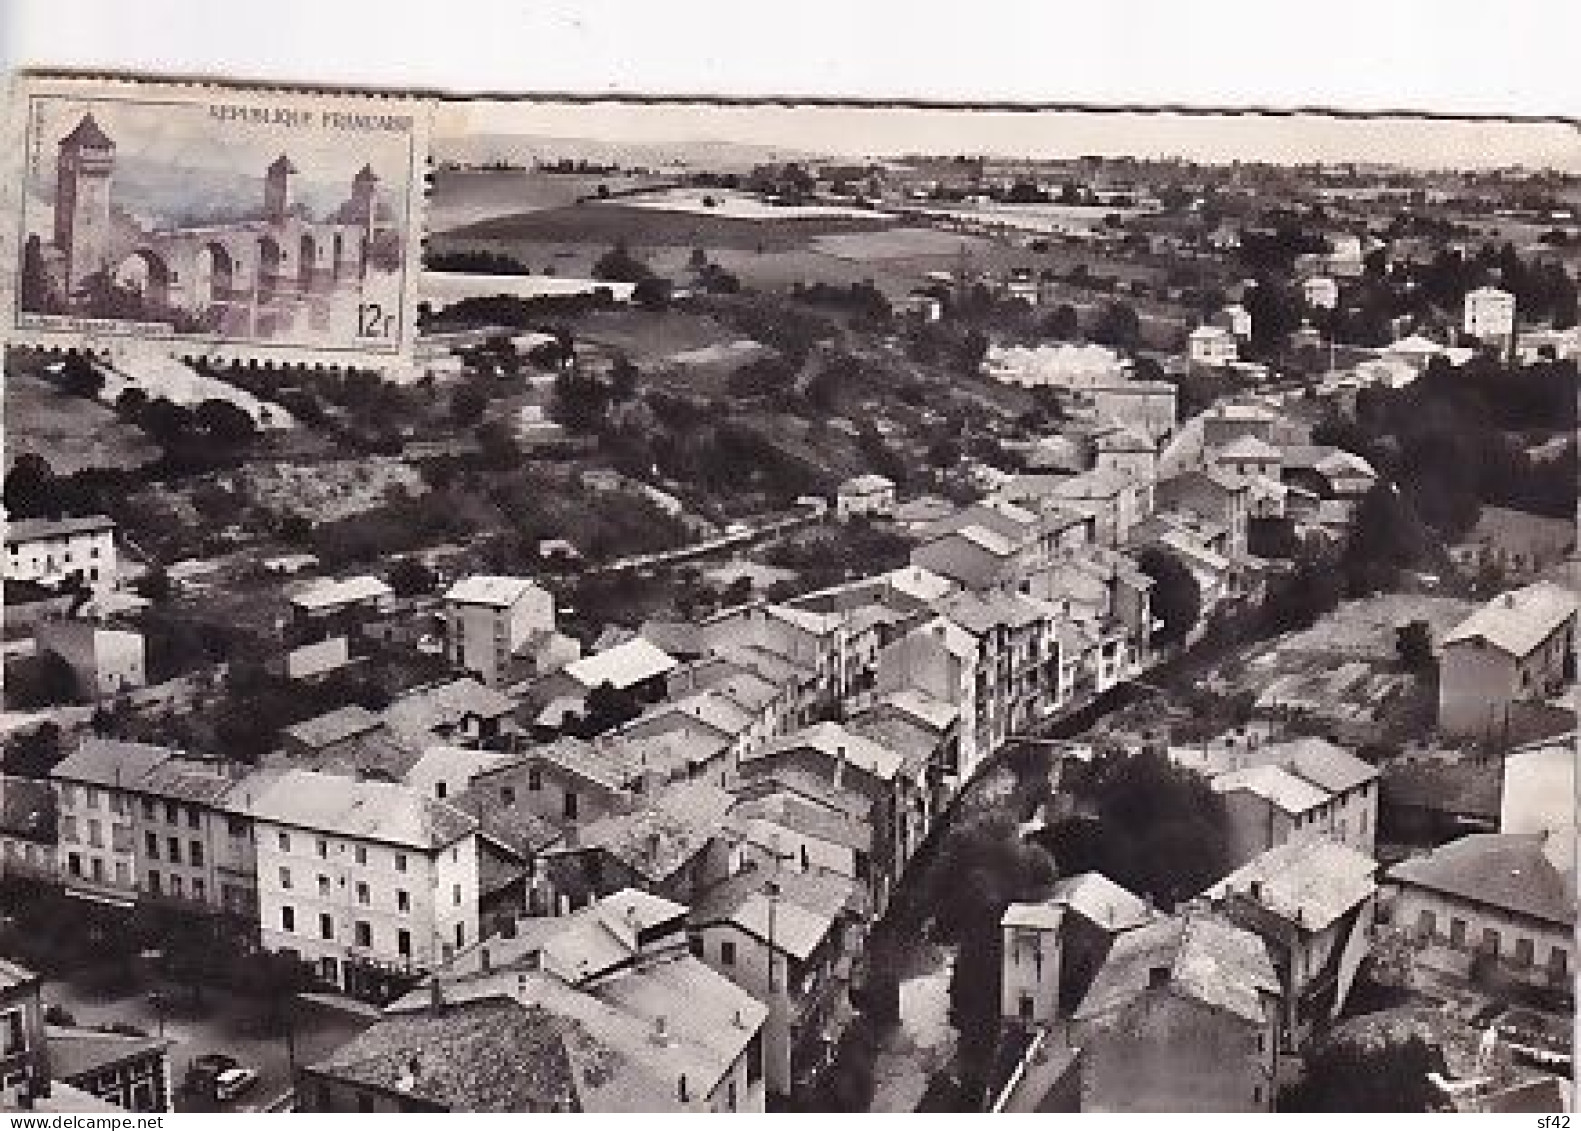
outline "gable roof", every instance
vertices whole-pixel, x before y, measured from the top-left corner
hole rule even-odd
[[[823,722],[782,737],[762,750],[752,752],[743,757],[743,762],[764,760],[780,752],[807,749],[817,750],[832,759],[843,760],[853,767],[883,781],[893,780],[904,764],[903,756],[883,745],[861,736],[834,722]]]
[[[382,728],[383,722],[379,716],[358,704],[349,704],[284,728],[283,734],[309,748],[318,749],[358,735]]]
[[[1052,889],[1049,902],[1062,904],[1092,923],[1110,931],[1125,931],[1142,925],[1154,919],[1155,912],[1147,902],[1099,872],[1091,871],[1059,880]]]
[[[1215,916],[1195,911],[1153,922],[1118,935],[1074,1016],[1075,1021],[1093,1020],[1130,1004],[1150,991],[1154,969],[1167,970],[1167,991],[1230,1014],[1255,1025],[1267,1021],[1263,995],[1278,995],[1281,987],[1262,939]]]
[[[6,545],[19,545],[34,541],[68,537],[72,535],[115,530],[115,522],[103,514],[80,517],[20,519],[4,523],[4,541]]]
[[[1302,779],[1331,794],[1343,793],[1379,776],[1377,768],[1339,746],[1322,738],[1310,736],[1264,747],[1271,760]]]
[[[169,1042],[159,1039],[71,1026],[48,1025],[46,1031],[50,1072],[66,1082],[79,1081],[91,1074],[118,1066],[134,1058],[163,1053],[169,1046]]]
[[[642,806],[629,812],[609,814],[583,829],[580,844],[601,848],[649,881],[664,881],[704,849],[725,830],[725,820],[735,800],[730,793],[706,781],[679,782],[651,795]]]
[[[1253,435],[1244,434],[1217,449],[1216,458],[1223,460],[1277,460],[1281,458],[1280,450]]]
[[[180,756],[182,752],[174,749],[89,735],[82,738],[76,750],[57,763],[50,775],[52,779],[113,788],[130,788],[156,765],[170,758]]]
[[[1446,844],[1425,855],[1405,860],[1387,871],[1388,878],[1396,883],[1411,885],[1559,925],[1567,931],[1573,929],[1576,913],[1574,874],[1563,875],[1544,854],[1544,837],[1540,834],[1473,833]]]
[[[290,602],[300,608],[311,611],[336,607],[340,605],[387,598],[393,596],[393,591],[384,581],[369,575],[363,575],[340,580],[325,580],[310,584],[291,596]]]
[[[607,682],[618,690],[628,688],[665,674],[678,666],[674,658],[644,638],[638,637],[572,662],[562,670],[589,691]]]
[[[1327,802],[1330,797],[1329,793],[1278,765],[1264,764],[1231,771],[1214,777],[1210,786],[1217,794],[1247,790],[1290,815],[1305,813]]]
[[[477,820],[448,803],[426,795],[403,784],[350,778],[307,770],[287,770],[238,807],[255,819],[316,832],[432,851],[446,847],[477,829]]]
[[[1377,861],[1347,846],[1323,837],[1293,839],[1267,850],[1208,889],[1206,896],[1215,903],[1232,895],[1249,898],[1273,914],[1308,931],[1319,931],[1376,893]]]
[[[472,575],[453,584],[444,595],[445,600],[456,603],[482,605],[499,608],[507,608],[531,593],[542,588],[529,578],[493,575]]]
[[[495,719],[510,715],[517,706],[517,701],[469,676],[447,682],[413,690],[390,703],[383,713],[383,720],[398,737],[423,741],[443,727],[460,725],[466,718]]]
[[[1574,593],[1549,581],[1540,581],[1495,598],[1470,615],[1443,638],[1444,646],[1480,640],[1516,657],[1525,657],[1577,612],[1577,599]]]

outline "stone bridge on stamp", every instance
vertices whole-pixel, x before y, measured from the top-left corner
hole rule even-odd
[[[366,165],[352,179],[349,198],[329,220],[311,220],[291,205],[290,178],[299,171],[284,153],[264,170],[261,209],[255,217],[207,225],[161,228],[144,226],[111,205],[115,145],[89,113],[59,143],[54,211],[54,240],[48,251],[59,293],[78,301],[95,279],[113,281],[118,287],[138,292],[149,310],[186,312],[216,332],[267,335],[305,314],[315,321],[326,317],[334,297],[358,294],[366,274],[380,216],[375,197],[378,178]]]

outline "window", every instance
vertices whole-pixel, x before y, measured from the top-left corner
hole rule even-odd
[[[281,928],[287,932],[294,932],[295,926],[295,921],[294,910],[290,905],[281,906],[280,913]]]
[[[128,865],[124,862],[117,862],[115,866],[115,880],[118,885],[124,887],[129,885],[130,881],[130,874]],[[31,860],[31,850],[29,857]]]
[[[1568,959],[1568,951],[1559,946],[1554,946],[1550,951],[1548,967],[1551,977],[1558,979],[1567,977]]]
[[[80,878],[82,874],[81,857],[79,853],[72,852],[68,854],[68,870],[71,875]]]
[[[534,766],[529,769],[527,787],[529,791],[536,792],[541,790],[542,786],[542,773],[539,767]]]
[[[1489,955],[1496,957],[1500,954],[1500,934],[1496,928],[1489,927],[1484,929],[1482,939],[1482,950]]]
[[[101,882],[104,880],[104,870],[102,858],[96,856],[90,858],[90,872],[93,880]]]
[[[325,838],[319,837],[316,841],[316,847],[317,855],[321,858],[327,858],[328,854],[328,844]]]
[[[760,1028],[752,1037],[746,1051],[746,1067],[749,1086],[760,1080],[763,1075],[763,1068],[762,1032]]]
[[[403,853],[397,853],[395,856],[395,868],[398,873],[405,873],[407,870],[407,856]]]
[[[246,835],[247,825],[245,819],[239,817],[231,816],[226,819],[227,832],[230,837],[235,838],[241,838]]]
[[[578,795],[572,791],[567,791],[564,796],[563,807],[563,814],[566,819],[576,819],[578,816],[579,802]]]
[[[292,875],[290,869],[283,866],[279,868],[279,886],[284,890],[290,890],[292,887]]]
[[[321,938],[328,940],[333,940],[334,936],[334,928],[333,919],[331,915],[327,913],[321,913],[319,918]]]
[[[65,841],[74,843],[78,841],[78,834],[75,816],[61,816],[59,823],[60,838]]]
[[[206,888],[205,881],[201,878],[194,878],[192,884],[192,895],[194,900],[203,901],[206,896]]]
[[[457,950],[465,946],[465,926],[461,923],[456,923],[454,930]]]
[[[370,923],[366,921],[357,921],[354,926],[354,934],[356,945],[363,947],[371,947],[373,943],[372,928]]]
[[[512,807],[515,803],[515,791],[513,787],[507,786],[501,788],[500,795],[501,804],[506,807]]]
[[[1514,960],[1519,966],[1528,967],[1533,965],[1535,953],[1533,939],[1522,937],[1516,939],[1514,949]]]
[[[1022,993],[1019,998],[1018,1011],[1020,1018],[1024,1021],[1030,1022],[1034,1016],[1034,1002],[1032,996],[1026,993]]]
[[[100,796],[98,789],[91,787],[87,787],[85,791],[85,803],[87,808],[92,809],[98,809]]]
[[[291,851],[291,839],[288,833],[281,831],[278,835],[278,846],[280,851],[288,853]]]
[[[201,841],[194,839],[189,842],[189,863],[195,867],[201,867],[204,863],[204,859],[203,846]]]
[[[1461,948],[1465,946],[1467,926],[1466,921],[1460,918],[1452,918],[1450,925],[1450,939],[1451,945],[1457,948]]]
[[[127,809],[130,802],[119,793],[111,793],[109,796],[109,808],[112,813],[118,815],[127,815]]]
[[[181,876],[173,873],[170,879],[170,887],[171,895],[176,898],[182,898],[184,894],[183,887],[183,880]]]
[[[172,836],[167,838],[167,843],[168,859],[174,863],[178,863],[182,860],[181,842],[180,838]]]
[[[27,1029],[24,1023],[24,1014],[21,1009],[8,1011],[0,1017],[0,1055],[11,1056],[27,1051]]]
[[[1432,911],[1423,909],[1419,914],[1417,934],[1421,938],[1430,938],[1436,933],[1436,917]]]
[[[409,930],[405,929],[397,929],[397,950],[400,955],[404,957],[410,957],[411,953],[411,935]]]
[[[148,874],[148,884],[150,892],[156,895],[161,894],[162,890],[162,883],[160,871],[155,870],[150,870]]]
[[[410,897],[408,892],[403,889],[396,890],[396,905],[399,912],[406,913],[410,911]]]
[[[171,824],[178,824],[180,820],[180,807],[178,803],[173,801],[166,801],[164,809],[166,823]]]
[[[87,823],[88,842],[90,847],[103,847],[102,828],[100,821],[95,818],[88,818]]]
[[[368,884],[364,882],[358,882],[355,889],[357,904],[367,906],[370,902],[370,890]]]
[[[1258,1053],[1265,1053],[1267,1042],[1265,1032],[1259,1031],[1257,1035],[1256,1049]]]
[[[187,822],[189,829],[197,830],[201,828],[201,814],[199,809],[195,806],[189,806],[187,812]]]
[[[462,902],[462,886],[459,884],[453,884],[453,904],[459,906]]]
[[[76,787],[70,784],[63,784],[58,787],[59,799],[62,805],[71,806],[75,804],[76,794]]]
[[[704,946],[704,941],[700,936],[694,935],[689,937],[688,944],[689,950],[692,955],[701,958],[705,957]]]
[[[734,967],[736,959],[736,947],[733,941],[726,940],[721,942],[719,954],[721,965]]]
[[[159,860],[159,840],[158,835],[152,832],[145,833],[145,846],[147,855],[151,860]]]
[[[354,856],[355,860],[358,865],[367,865],[367,851],[366,846],[360,844],[355,846],[354,851]]]

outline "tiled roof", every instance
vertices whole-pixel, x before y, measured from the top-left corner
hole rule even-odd
[[[50,1068],[52,1074],[69,1082],[76,1082],[91,1074],[117,1066],[129,1060],[157,1053],[162,1054],[169,1045],[163,1040],[68,1026],[49,1025],[46,1030]]]
[[[1379,776],[1377,768],[1333,743],[1318,737],[1305,737],[1286,743],[1276,744],[1263,748],[1266,757],[1301,778],[1332,794],[1343,793]]]
[[[959,719],[959,710],[953,705],[916,688],[907,687],[886,694],[880,701],[881,705],[914,719],[933,730],[941,733],[950,729]]]
[[[1009,904],[1001,916],[1000,928],[1027,928],[1041,930],[1058,930],[1063,922],[1064,916],[1064,907],[1051,902],[1019,902]]]
[[[335,607],[340,605],[387,598],[393,595],[393,590],[383,581],[375,577],[364,575],[341,580],[327,580],[314,583],[295,593],[290,599],[292,604],[307,610],[316,610]]]
[[[1276,765],[1259,765],[1224,773],[1212,779],[1211,786],[1217,794],[1246,790],[1268,801],[1288,814],[1302,814],[1323,804],[1331,798],[1328,792]]]
[[[30,985],[39,980],[40,976],[31,970],[16,963],[0,957],[0,993],[26,985]]]
[[[1218,459],[1233,460],[1275,460],[1280,458],[1281,453],[1278,449],[1252,435],[1243,435],[1218,448],[1216,455]]]
[[[1387,874],[1389,880],[1454,896],[1469,901],[1558,924],[1568,931],[1573,928],[1577,914],[1574,875],[1567,876],[1556,869],[1543,852],[1544,838],[1539,834],[1473,833],[1444,845],[1427,854],[1398,863]]]
[[[1376,893],[1377,861],[1340,843],[1321,837],[1293,839],[1267,850],[1210,888],[1205,894],[1215,903],[1233,895],[1249,898],[1272,913],[1311,932],[1321,930]]]
[[[802,799],[792,793],[775,793],[762,797],[740,799],[732,813],[732,821],[747,839],[760,843],[771,842],[778,828],[810,839],[820,839],[861,852],[871,852],[873,835],[871,827],[865,820]]]
[[[1445,646],[1479,639],[1516,657],[1525,657],[1577,612],[1577,597],[1570,591],[1549,581],[1540,581],[1529,586],[1503,594],[1484,605],[1446,635],[1443,642]]]
[[[689,918],[697,926],[726,921],[767,942],[771,936],[775,947],[799,959],[806,959],[831,931],[840,917],[853,911],[858,889],[853,880],[831,874],[783,869],[777,872],[745,871],[716,884],[699,899]]]
[[[430,851],[446,847],[475,829],[477,821],[447,802],[432,798],[402,784],[348,778],[304,770],[287,770],[245,804],[245,811],[258,820],[314,831],[325,831],[352,839],[364,839]]]
[[[559,826],[518,804],[506,805],[501,798],[498,787],[491,782],[475,782],[450,800],[456,809],[472,817],[478,822],[479,832],[518,856],[529,858],[544,852],[562,841],[564,834]]]
[[[1051,891],[1050,902],[1062,904],[1092,923],[1109,931],[1129,930],[1153,920],[1154,910],[1143,900],[1099,872],[1087,872],[1059,880]]]
[[[743,763],[763,760],[783,751],[810,748],[821,752],[831,758],[842,759],[849,765],[883,781],[893,780],[905,761],[901,754],[849,730],[837,723],[822,722],[783,737],[768,747],[743,758]]]
[[[601,848],[650,881],[663,881],[699,854],[725,828],[725,818],[735,801],[731,794],[702,780],[677,783],[651,795],[641,807],[629,812],[607,815],[584,828],[578,843]]]
[[[234,779],[210,764],[184,758],[175,757],[163,761],[152,767],[133,786],[138,792],[190,803],[212,805],[219,801],[235,783]]]
[[[749,762],[742,765],[743,780],[733,788],[738,796],[751,799],[782,796],[803,798],[818,806],[865,822],[871,814],[872,803],[866,796],[847,786],[838,786],[826,778],[798,766],[780,765],[765,761]]]
[[[510,715],[517,706],[516,700],[471,678],[467,677],[410,692],[393,701],[383,712],[383,720],[397,736],[407,741],[426,742],[442,728],[458,726],[467,718],[495,719]]]
[[[303,745],[317,749],[381,727],[383,723],[378,715],[357,704],[349,704],[284,728],[283,734]]]
[[[480,605],[506,609],[535,591],[540,591],[541,587],[528,578],[491,575],[472,575],[453,584],[445,594],[445,600],[456,603]]]
[[[1154,969],[1167,970],[1167,991],[1230,1013],[1254,1025],[1265,1022],[1264,994],[1279,995],[1281,987],[1262,940],[1254,934],[1202,912],[1190,912],[1158,921],[1118,935],[1074,1017],[1077,1022],[1093,1020],[1133,1003],[1149,991]]]
[[[114,530],[116,524],[109,518],[102,515],[53,519],[44,518],[15,520],[4,524],[4,540],[6,545],[17,545],[35,541],[68,537],[74,535]]]
[[[665,674],[676,666],[675,659],[645,639],[638,637],[601,652],[582,658],[568,665],[563,671],[589,691],[607,682],[617,689],[624,689]]]
[[[644,768],[636,751],[628,751],[627,740],[612,738],[596,743],[566,736],[548,744],[527,749],[522,755],[522,761],[538,759],[562,769],[588,782],[614,792],[626,791],[642,776]]]
[[[179,750],[145,744],[91,736],[85,736],[74,751],[57,764],[51,772],[53,779],[108,787],[129,788],[155,766],[167,759],[182,755]]]

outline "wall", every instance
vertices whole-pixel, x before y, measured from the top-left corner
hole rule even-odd
[[[1408,885],[1399,885],[1392,911],[1393,923],[1416,937],[1420,945],[1471,955],[1481,950],[1485,929],[1498,930],[1501,967],[1524,980],[1540,983],[1546,980],[1556,950],[1562,953],[1567,978],[1574,978],[1574,934],[1559,925],[1520,919],[1504,911]],[[1529,939],[1533,945],[1533,962],[1529,968],[1514,962],[1517,939]],[[1465,922],[1464,941],[1457,944],[1453,937],[1453,922],[1456,918]],[[1435,917],[1431,937],[1423,934],[1422,916],[1426,911]]]
[[[1073,1043],[1084,1052],[1083,1112],[1262,1112],[1271,1111],[1275,1037],[1271,1008],[1264,1024],[1255,1024],[1164,991],[1151,990],[1129,1006],[1094,1021],[1082,1022],[1074,1027]]]
[[[1002,928],[1002,969],[1001,1016],[1006,1020],[1043,1024],[1053,1021],[1059,1014],[1062,953],[1060,934],[1057,929],[1044,930],[1027,927]],[[1031,1014],[1022,1012],[1022,997],[1030,998]]]
[[[1447,734],[1461,736],[1496,734],[1504,726],[1506,705],[1515,698],[1518,677],[1515,659],[1502,651],[1474,640],[1450,645],[1444,649],[1440,665],[1439,726]]]
[[[57,852],[57,865],[66,888],[107,891],[126,898],[135,897],[138,878],[134,853],[133,798],[120,791],[57,781],[55,787],[60,816],[60,842]],[[71,866],[75,856],[78,867],[75,873]]]

